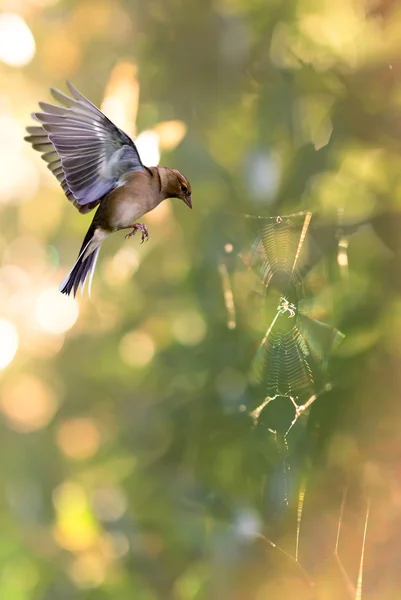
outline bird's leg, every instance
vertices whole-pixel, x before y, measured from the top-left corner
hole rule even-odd
[[[147,241],[149,237],[149,234],[147,226],[143,223],[134,223],[136,224],[128,225],[130,226],[119,228],[122,229],[132,229],[130,233],[129,233],[124,237],[128,238],[132,236],[136,233],[137,230],[140,230],[142,234],[141,237],[141,242],[142,244],[145,240]]]

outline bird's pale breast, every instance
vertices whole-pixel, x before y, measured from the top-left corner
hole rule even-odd
[[[135,173],[132,178],[123,185],[119,187],[110,194],[107,200],[107,219],[110,229],[114,230],[126,227],[132,224],[154,207],[156,202],[150,181],[148,176],[141,173]]]

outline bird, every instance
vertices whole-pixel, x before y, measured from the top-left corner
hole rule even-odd
[[[82,293],[89,277],[88,291],[90,295],[93,276],[101,245],[111,233],[122,230],[132,230],[125,237],[132,237],[138,230],[141,234],[141,243],[150,237],[146,224],[136,221],[168,198],[179,198],[192,210],[192,190],[188,179],[178,170],[162,166],[147,167],[142,162],[134,141],[70,83],[66,82],[71,97],[54,88],[49,89],[58,105],[39,101],[41,111],[31,114],[37,124],[25,128],[28,134],[24,139],[40,152],[49,169],[57,179],[67,198],[83,215],[98,207],[86,234],[74,265],[60,286],[61,293],[75,296],[80,285]]]

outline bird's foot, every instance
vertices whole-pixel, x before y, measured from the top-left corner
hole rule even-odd
[[[132,225],[132,231],[124,237],[129,238],[135,234],[137,230],[141,231],[141,243],[148,240],[149,239],[149,235],[148,228],[144,223],[136,223]]]

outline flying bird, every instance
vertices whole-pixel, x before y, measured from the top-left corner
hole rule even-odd
[[[140,230],[142,242],[149,238],[148,227],[137,220],[160,204],[165,198],[179,198],[191,209],[192,205],[190,182],[178,170],[160,166],[149,168],[143,165],[137,149],[132,139],[115,125],[93,104],[76,89],[71,83],[67,82],[71,97],[51,87],[51,95],[61,106],[40,102],[41,111],[31,115],[40,125],[26,127],[29,135],[23,138],[32,144],[33,148],[41,153],[48,167],[58,180],[66,196],[83,215],[98,207],[83,242],[77,259],[70,272],[60,285],[60,292],[69,295],[72,291],[75,296],[80,284],[82,291],[89,275],[89,294],[100,247],[105,238],[113,232],[121,230],[131,230],[126,237],[132,236]]]

